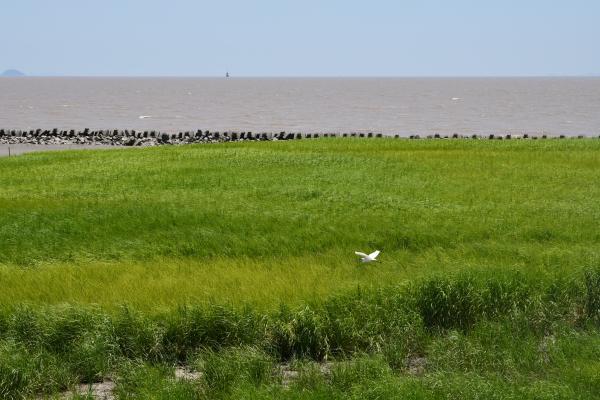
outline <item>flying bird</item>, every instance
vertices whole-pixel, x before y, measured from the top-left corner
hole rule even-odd
[[[357,252],[356,250],[355,254],[360,257],[361,257],[360,261],[364,263],[368,263],[374,261],[376,261],[377,256],[381,253],[379,252],[381,251],[377,250],[368,255],[366,254],[361,252]]]

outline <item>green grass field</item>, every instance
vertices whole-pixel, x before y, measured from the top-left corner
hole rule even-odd
[[[171,306],[184,302],[210,300],[278,306],[280,302],[306,301],[358,285],[374,286],[438,272],[472,269],[516,269],[537,274],[574,271],[600,261],[600,140],[585,140],[528,142],[365,140],[323,140],[299,142],[255,143],[88,152],[38,153],[0,161],[0,276],[8,288],[0,293],[0,303],[23,302],[59,303],[68,302],[97,303],[107,307],[130,301],[142,307]],[[357,266],[354,250],[382,249],[381,263],[371,266]]]
[[[117,398],[469,398],[544,399],[599,398],[600,379],[600,140],[477,141],[471,140],[322,139],[287,142],[240,143],[139,149],[34,153],[0,161],[0,399],[56,394],[78,383],[115,378]],[[172,367],[182,363],[205,373],[197,383],[173,380]],[[288,388],[273,370],[282,362],[292,363],[300,377]],[[352,252],[382,250],[378,264],[360,265]],[[412,359],[428,360],[423,373],[410,374]],[[334,360],[331,372],[318,373],[323,360]]]

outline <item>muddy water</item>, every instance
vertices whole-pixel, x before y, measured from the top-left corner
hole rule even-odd
[[[19,129],[43,128],[82,129],[151,129],[173,132],[195,129],[280,132],[368,132],[405,135],[416,134],[485,134],[496,133],[568,135],[600,135],[600,78],[229,78],[29,78],[0,78],[0,128]]]

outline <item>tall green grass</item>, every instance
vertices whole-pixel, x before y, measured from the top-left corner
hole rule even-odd
[[[118,398],[190,399],[241,398],[343,399],[384,398],[431,399],[594,399],[600,392],[600,230],[600,142],[596,140],[478,141],[332,140],[171,147],[94,152],[36,153],[0,161],[0,398],[14,399],[56,396],[80,383],[89,384],[109,378],[116,381]],[[382,249],[379,263],[359,265],[354,250]],[[180,364],[203,373],[193,381],[177,380],[173,370]],[[284,374],[287,368],[298,374],[291,382]]]
[[[282,301],[295,304],[361,285],[375,287],[381,282],[398,282],[433,272],[511,268],[542,275],[577,271],[600,260],[600,202],[600,140],[493,141],[323,140],[313,141],[233,144],[87,152],[38,153],[0,160],[0,278],[8,289],[0,293],[0,303],[96,303],[110,308],[120,303],[171,308],[190,301],[227,301],[275,307]],[[379,266],[357,267],[353,250],[382,249]]]
[[[291,391],[321,391],[345,398],[361,394],[381,385],[384,393],[401,395],[406,383],[433,398],[464,395],[472,399],[480,391],[508,391],[518,398],[535,398],[536,393],[523,394],[530,385],[542,385],[549,394],[564,393],[563,399],[576,394],[590,399],[599,386],[600,337],[596,311],[586,305],[597,301],[599,269],[595,268],[566,280],[541,282],[515,274],[468,276],[462,274],[418,280],[409,285],[351,291],[306,306],[291,308],[285,306],[267,313],[248,307],[243,308],[215,305],[183,307],[163,314],[144,313],[125,307],[113,315],[99,308],[49,306],[44,308],[21,306],[3,311],[0,318],[0,391],[5,399],[64,390],[79,382],[94,382],[115,374],[122,398],[136,397],[154,391],[189,398],[237,398],[244,393],[260,393],[268,398],[284,388],[276,366],[281,363],[300,363],[296,368],[303,375],[291,383]],[[177,383],[170,377],[172,365],[187,364],[203,373],[196,383]],[[302,367],[302,363],[333,361],[328,371],[318,373]],[[417,379],[411,375],[411,363],[416,357],[426,361]],[[432,319],[431,309],[452,310]],[[568,365],[577,365],[577,373],[567,370]],[[566,294],[557,299],[554,295],[558,290]],[[458,382],[468,383],[474,387],[464,388]]]

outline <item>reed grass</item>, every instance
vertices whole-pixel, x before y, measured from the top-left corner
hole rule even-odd
[[[396,282],[437,272],[463,270],[516,269],[533,274],[572,273],[600,261],[600,202],[600,140],[494,141],[433,141],[325,139],[316,141],[242,143],[105,151],[78,151],[30,154],[0,161],[0,277],[6,289],[0,292],[0,303],[96,303],[109,308],[126,302],[143,308],[172,307],[188,302],[215,301],[276,307],[282,302],[297,304],[360,285],[376,286],[381,282]],[[382,249],[381,263],[374,267],[357,267],[353,250]]]
[[[420,399],[595,399],[600,391],[600,202],[600,141],[590,140],[498,141],[329,140],[249,143],[92,152],[36,153],[0,161],[0,399],[58,397],[78,384],[115,379],[117,398],[181,399],[250,398],[332,399],[395,398]],[[382,249],[378,264],[359,265],[352,251]],[[181,364],[203,373],[194,381],[176,380],[173,368]],[[286,384],[281,367],[295,370],[298,376]]]
[[[236,398],[256,395],[265,398],[279,398],[282,394],[315,397],[353,398],[357,396],[407,396],[415,390],[419,398],[479,398],[482,392],[494,398],[546,398],[596,398],[600,368],[600,329],[596,317],[598,310],[590,310],[587,305],[597,302],[598,289],[595,285],[600,269],[590,269],[569,281],[560,280],[541,282],[517,273],[471,276],[460,273],[417,280],[408,285],[354,291],[330,297],[312,305],[293,309],[286,307],[266,313],[250,307],[227,307],[220,305],[190,306],[160,314],[144,313],[125,307],[114,315],[97,308],[75,306],[17,307],[0,314],[0,394],[8,399],[43,393],[57,393],[79,382],[91,383],[115,374],[120,398],[150,397],[155,398]],[[204,373],[193,382],[178,382],[172,375],[172,367],[184,363]],[[278,366],[287,362],[300,372],[299,379],[284,387]],[[454,310],[431,324],[429,302],[442,310]],[[417,358],[425,360],[419,373],[412,372],[411,361]],[[310,369],[311,363],[329,361],[327,371]],[[556,291],[566,294],[557,299]]]

